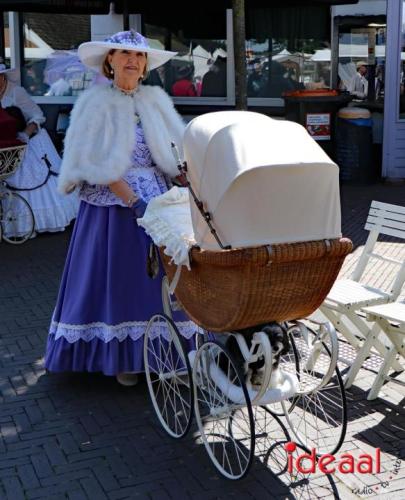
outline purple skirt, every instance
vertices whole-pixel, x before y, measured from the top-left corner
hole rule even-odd
[[[161,292],[162,269],[156,279],[149,278],[146,271],[147,256],[150,240],[142,228],[137,225],[130,210],[121,206],[99,207],[82,201],[78,213],[69,248],[56,305],[51,324],[46,348],[45,365],[48,370],[56,372],[75,371],[102,372],[107,375],[115,375],[122,372],[144,372],[143,353],[143,337],[148,321],[154,314],[163,312]],[[196,327],[182,312],[176,312],[173,317],[188,349],[194,348]]]

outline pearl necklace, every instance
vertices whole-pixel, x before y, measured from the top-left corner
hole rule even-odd
[[[119,86],[114,83],[112,83],[112,88],[113,88],[118,91],[125,95],[132,97],[134,97],[136,93],[137,93],[139,89],[139,85],[133,89],[131,90],[126,90],[119,87]]]
[[[121,88],[114,83],[111,84],[111,88],[125,95],[133,98],[138,91],[139,89],[139,85],[134,89],[130,90],[126,90]],[[136,111],[134,114],[134,121],[136,125],[140,122],[140,118]]]

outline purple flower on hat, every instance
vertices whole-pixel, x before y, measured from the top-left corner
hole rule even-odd
[[[110,36],[103,41],[91,41],[82,43],[78,49],[79,57],[84,64],[97,71],[102,72],[105,59],[108,52],[111,48],[117,49],[134,50],[132,51],[144,52],[148,54],[148,69],[152,70],[164,64],[177,53],[150,47],[146,38],[134,30],[129,30],[116,33]]]
[[[145,37],[144,37],[139,33],[133,30],[127,31],[119,32],[104,40],[107,42],[117,44],[130,45],[134,46],[134,49],[140,49],[149,47],[148,43]]]

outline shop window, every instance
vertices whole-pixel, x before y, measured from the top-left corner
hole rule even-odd
[[[247,69],[247,85],[249,97],[280,98],[284,92],[302,89],[328,88],[330,84],[330,55],[329,32],[330,20],[328,11],[323,7],[310,7],[306,8],[292,7],[278,8],[255,9],[248,12],[247,25],[246,57]]]
[[[403,120],[405,117],[405,0],[402,3],[402,19],[400,37],[400,85],[399,108],[399,118]]]
[[[77,55],[77,48],[82,42],[90,40],[90,15],[50,14],[24,13],[23,18],[23,45],[24,57],[21,74],[22,84],[31,95],[41,96],[46,95],[61,95],[76,96],[91,85],[96,74],[81,63]]]
[[[145,24],[144,33],[152,47],[174,51],[179,53],[162,67],[152,71],[146,83],[162,86],[169,94],[175,97],[219,97],[226,98],[227,92],[227,44],[225,39],[192,38],[185,38],[180,29],[176,34],[161,27]]]
[[[385,89],[385,61],[386,29],[385,16],[378,16],[382,19],[366,19],[363,26],[358,26],[342,25],[339,29],[339,51],[338,66],[339,88],[352,93],[354,98],[358,100],[367,100],[383,101]]]

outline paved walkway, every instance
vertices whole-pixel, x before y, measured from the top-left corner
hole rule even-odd
[[[167,499],[278,498],[362,498],[373,496],[390,499],[405,497],[405,465],[399,459],[405,459],[405,387],[395,382],[385,385],[378,400],[371,402],[366,401],[366,390],[372,383],[374,372],[364,369],[348,394],[350,424],[343,450],[374,452],[376,445],[382,449],[382,471],[380,475],[290,477],[285,471],[282,442],[286,440],[282,427],[274,419],[271,429],[267,465],[257,461],[246,479],[233,483],[218,477],[206,454],[194,424],[187,440],[178,442],[171,439],[160,429],[149,401],[145,381],[130,389],[119,386],[113,378],[97,375],[80,374],[50,375],[45,373],[42,364],[48,324],[55,300],[70,233],[43,235],[19,247],[0,244],[0,483],[0,497],[12,500],[29,499],[70,499],[115,500],[129,498]],[[362,229],[371,199],[405,205],[405,186],[376,186],[365,187],[347,186],[342,189],[343,220],[344,234],[352,238],[357,248],[365,242],[366,234]],[[402,252],[402,245],[390,238],[380,243],[387,254]],[[368,273],[367,279],[383,285],[386,280],[386,271]],[[347,260],[341,275],[349,274],[355,255]],[[405,382],[405,376],[400,374],[399,379]]]

